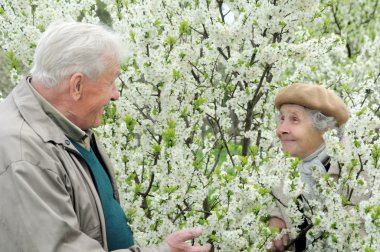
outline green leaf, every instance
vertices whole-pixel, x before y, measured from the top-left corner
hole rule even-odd
[[[173,69],[172,74],[174,79],[177,80],[181,78],[181,73],[175,69]]]
[[[175,143],[175,139],[176,131],[174,129],[170,128],[169,128],[164,132],[162,133],[163,141],[164,141],[167,148],[172,147],[174,146],[176,142]]]
[[[160,154],[161,150],[161,146],[158,144],[153,144],[152,147],[153,151],[153,155],[156,156],[158,156]]]
[[[175,37],[169,36],[168,36],[165,42],[167,42],[165,43],[171,47],[177,42],[177,39]]]
[[[153,25],[157,28],[159,28],[161,25],[161,21],[157,19],[157,20],[154,21]]]
[[[133,118],[128,115],[126,115],[124,119],[124,121],[128,130],[128,131],[132,133],[134,130],[136,123],[136,122]]]
[[[194,101],[194,109],[200,111],[201,113],[200,108],[207,100],[205,99],[207,98],[200,97],[198,98]]]
[[[191,34],[191,30],[187,21],[183,21],[180,23],[179,32],[180,36],[184,35],[188,35]]]
[[[135,37],[136,35],[136,33],[132,31],[128,34],[130,35],[130,39],[135,43],[136,43]]]

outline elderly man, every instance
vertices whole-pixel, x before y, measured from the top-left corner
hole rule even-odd
[[[134,248],[133,234],[118,200],[118,192],[111,163],[91,129],[100,125],[104,108],[108,102],[119,98],[119,93],[114,81],[120,73],[120,64],[124,57],[124,50],[119,38],[114,34],[101,26],[74,22],[62,22],[51,25],[43,34],[36,48],[31,75],[24,82],[20,83],[0,105],[1,116],[0,121],[0,251],[54,252],[59,251],[153,251],[209,251],[210,245],[189,246],[185,241],[199,236],[203,232],[200,228],[178,231],[168,236],[162,244],[149,248]]]
[[[277,127],[276,134],[280,141],[284,152],[288,152],[291,156],[299,158],[302,161],[298,168],[301,177],[301,181],[305,183],[306,189],[299,198],[300,201],[307,201],[315,198],[314,186],[316,182],[312,175],[314,168],[320,172],[329,174],[330,176],[337,177],[339,172],[336,167],[330,167],[330,159],[325,150],[323,134],[326,130],[340,127],[349,119],[349,113],[347,107],[341,98],[332,91],[318,85],[298,84],[294,84],[282,89],[275,99],[275,105],[280,113]],[[282,188],[278,188],[273,191],[278,200],[269,220],[269,226],[279,228],[280,230],[291,227],[291,222],[285,214],[288,200],[282,192]],[[282,239],[273,241],[273,250],[278,251],[283,251],[288,241],[288,235],[284,235]],[[301,235],[295,242],[295,251],[303,251],[306,247],[306,239],[305,235]],[[299,228],[305,231],[309,223],[305,220]]]

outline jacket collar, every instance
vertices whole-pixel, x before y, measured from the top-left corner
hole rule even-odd
[[[78,143],[82,145],[84,148],[89,149],[90,145],[91,130],[85,132],[75,125],[70,121],[59,111],[53,106],[43,97],[35,90],[31,84],[31,78],[29,75],[26,80],[27,80],[27,84],[30,88],[36,98],[44,111],[51,118],[55,124],[59,126],[66,136]]]
[[[319,161],[324,167],[326,167],[326,163],[330,162],[330,157],[327,153],[325,144],[322,144],[316,151],[302,160],[303,161],[301,165],[300,169],[307,170],[306,167],[314,166],[313,165],[314,163]],[[340,173],[340,168],[335,164],[330,166],[327,172],[328,174],[333,175],[339,175]]]
[[[70,144],[66,135],[74,139],[83,138],[83,135],[88,135],[84,132],[80,133],[77,131],[82,131],[70,122],[58,111],[41,96],[36,92],[29,82],[31,78],[28,78],[17,86],[12,94],[13,99],[20,112],[21,115],[25,120],[42,139],[46,142],[53,142],[69,146]]]
[[[321,163],[325,162],[323,161],[329,158],[325,150],[325,143],[321,144],[319,148],[311,154],[303,159],[302,159],[304,163],[307,162],[309,162],[315,159],[316,157]]]

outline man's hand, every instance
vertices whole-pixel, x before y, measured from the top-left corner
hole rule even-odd
[[[207,243],[202,246],[198,244],[196,244],[193,246],[189,245],[186,241],[191,240],[201,235],[202,233],[202,229],[198,227],[199,228],[195,228],[178,231],[175,232],[166,237],[165,242],[168,243],[170,247],[172,252],[206,252],[210,251],[211,247],[211,244]]]
[[[279,240],[273,240],[272,243],[272,247],[270,251],[284,251],[284,247],[288,244],[289,240],[289,236],[286,234],[282,236],[283,237]],[[276,228],[278,228],[280,232],[287,227],[283,219],[275,217],[271,217],[269,220],[269,227]]]

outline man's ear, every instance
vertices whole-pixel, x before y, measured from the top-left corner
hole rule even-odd
[[[74,73],[71,77],[69,81],[70,89],[70,96],[76,101],[78,101],[81,97],[83,92],[83,88],[84,76],[82,73]]]

